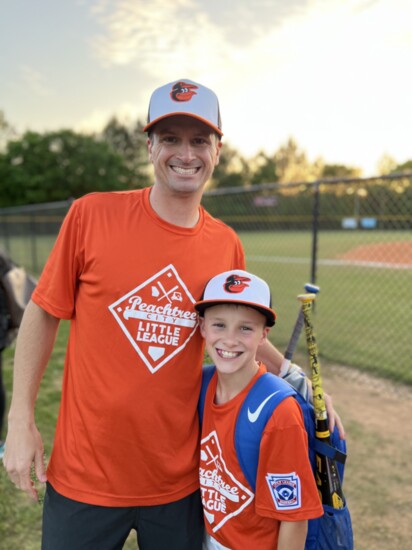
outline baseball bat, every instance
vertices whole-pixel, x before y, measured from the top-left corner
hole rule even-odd
[[[300,308],[293,330],[284,355],[285,360],[291,361],[299,339],[304,323],[304,319],[302,309]],[[304,287],[307,293],[316,294],[320,292],[320,287],[307,282]]]
[[[304,322],[306,338],[312,376],[313,403],[315,411],[315,437],[326,444],[330,445],[331,441],[326,407],[322,382],[317,342],[314,331],[311,317],[312,304],[316,296],[310,293],[297,296],[301,306]],[[340,509],[344,507],[345,503],[342,486],[336,461],[322,454],[316,453],[316,481],[319,493],[322,503],[336,509]]]

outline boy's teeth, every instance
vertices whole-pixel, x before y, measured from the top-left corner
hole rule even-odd
[[[234,358],[238,356],[238,352],[232,352],[221,350],[220,351],[220,355],[224,358]]]

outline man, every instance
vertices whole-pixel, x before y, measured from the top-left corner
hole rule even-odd
[[[164,549],[193,550],[202,546],[202,516],[198,478],[199,429],[196,409],[200,385],[203,346],[193,306],[207,281],[218,272],[245,267],[243,247],[235,233],[221,222],[212,218],[200,205],[203,190],[219,160],[222,133],[217,96],[203,85],[186,80],[163,85],[152,94],[146,128],[148,149],[155,175],[153,187],[135,191],[91,194],[73,202],[22,322],[16,349],[14,383],[4,464],[12,481],[36,501],[37,495],[29,476],[32,462],[39,480],[47,483],[43,521],[43,550],[120,549],[132,528],[137,529],[139,550]],[[61,407],[47,477],[43,465],[43,444],[34,420],[34,406],[38,388],[52,350],[60,319],[70,319],[71,325],[64,372]],[[261,358],[274,373],[279,371],[283,356],[269,343],[261,348]]]

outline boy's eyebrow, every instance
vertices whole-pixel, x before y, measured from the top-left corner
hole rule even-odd
[[[250,324],[255,325],[253,324],[258,324],[257,321],[248,319],[244,319],[240,318],[239,320],[238,318],[238,322],[244,324]],[[226,320],[225,318],[220,316],[214,315],[210,315],[209,318],[210,321],[220,321],[225,322]]]

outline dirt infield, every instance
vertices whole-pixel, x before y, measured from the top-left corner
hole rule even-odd
[[[350,250],[344,254],[337,257],[340,259],[355,261],[361,261],[378,263],[393,264],[412,265],[412,242],[400,241],[396,241],[388,243],[377,243],[360,245]]]
[[[412,469],[410,463],[412,452],[412,439],[409,434],[412,409],[412,388],[393,384],[382,379],[375,378],[350,368],[324,365],[322,370],[325,389],[332,395],[335,408],[341,416],[347,433],[348,457],[344,483],[344,490],[348,501],[353,523],[356,550],[406,550],[411,547],[412,527]]]

